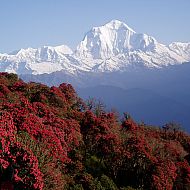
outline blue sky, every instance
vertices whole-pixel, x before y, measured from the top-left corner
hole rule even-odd
[[[94,26],[102,25],[113,19],[117,19],[123,21],[136,31],[140,33],[146,33],[155,37],[159,41],[167,44],[174,41],[190,42],[190,0],[77,0],[0,0],[0,53],[9,52],[17,49],[31,47],[35,48],[45,45],[51,45],[53,46],[63,44],[67,45],[74,49],[83,38],[85,33],[90,30]]]

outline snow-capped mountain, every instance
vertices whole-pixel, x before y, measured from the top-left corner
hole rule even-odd
[[[75,74],[79,71],[102,72],[125,71],[131,68],[145,67],[146,68],[161,68],[170,65],[179,64],[190,61],[190,43],[185,43],[175,42],[169,45],[165,45],[160,43],[154,38],[146,34],[137,33],[123,22],[116,20],[112,20],[111,22],[99,27],[94,27],[86,34],[84,38],[79,44],[74,52],[69,47],[64,45],[55,47],[45,46],[40,48],[34,49],[33,48],[23,49],[14,52],[10,54],[0,54],[0,71],[12,72],[19,74],[37,74],[50,73],[63,70],[65,73]]]
[[[145,51],[152,50],[156,47],[157,43],[157,42],[154,38],[149,36],[145,34],[138,34],[124,23],[116,20],[114,20],[100,27],[96,27],[92,28],[92,30],[88,32],[84,38],[84,39],[79,45],[77,48],[77,52],[79,56],[84,57],[91,57],[95,59],[107,59],[113,56],[115,56],[119,54],[123,54],[140,50]]]
[[[60,46],[53,47],[49,46],[45,46],[40,48],[34,49],[33,48],[23,49],[14,52],[10,54],[0,54],[0,71],[4,71],[9,72],[20,74],[37,74],[50,73],[58,71],[65,70],[70,73],[71,73],[77,70],[79,65],[78,61],[71,56],[73,54],[72,50],[68,47],[64,45]]]
[[[91,66],[93,71],[102,71],[100,72],[108,71],[125,70],[131,67],[143,66],[151,68],[160,68],[164,66],[185,62],[190,60],[190,43],[174,43],[168,46],[160,43],[154,38],[145,34],[138,33],[129,27],[124,23],[117,20],[114,20],[102,26],[92,28],[92,30],[87,33],[83,40],[78,46],[76,52],[77,57],[86,62]]]

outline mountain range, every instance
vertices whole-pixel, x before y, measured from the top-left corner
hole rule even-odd
[[[32,81],[44,83],[50,86],[57,85],[64,82],[70,83],[75,87],[78,93],[82,98],[87,99],[90,97],[94,97],[103,101],[109,109],[114,107],[119,113],[128,112],[138,121],[143,121],[149,124],[160,125],[172,121],[182,124],[187,131],[190,131],[189,125],[190,121],[189,112],[190,114],[190,85],[190,43],[174,42],[168,45],[161,44],[153,37],[146,34],[137,33],[123,22],[116,20],[110,22],[100,27],[93,27],[84,37],[75,50],[71,50],[68,46],[64,45],[54,47],[48,46],[41,47],[36,49],[32,48],[18,50],[8,54],[0,54],[0,72],[17,73],[24,81]]]
[[[122,72],[143,67],[148,68],[162,68],[171,65],[179,64],[190,61],[190,43],[173,42],[169,45],[165,45],[157,41],[154,37],[136,32],[123,22],[117,20],[113,20],[108,23],[99,27],[94,27],[85,35],[83,40],[79,44],[73,52],[68,46],[64,45],[54,47],[46,46],[35,49],[33,48],[21,49],[8,54],[0,54],[0,71],[10,72],[19,74],[34,74],[34,75],[47,73],[51,73],[59,71],[63,71],[68,74],[77,75],[78,72],[93,72],[97,73],[102,72],[112,72],[117,71]]]

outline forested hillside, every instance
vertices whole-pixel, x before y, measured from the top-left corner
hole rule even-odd
[[[167,123],[164,127],[160,128],[152,126],[147,126],[143,123],[138,124],[126,113],[121,121],[117,113],[107,113],[103,108],[102,104],[96,102],[92,99],[86,102],[79,98],[71,85],[63,83],[58,87],[51,87],[38,83],[31,82],[26,83],[19,79],[17,75],[13,74],[1,73],[0,76],[0,181],[1,189],[12,189],[19,190],[23,189],[50,190],[129,190],[137,189],[140,190],[190,190],[190,136],[180,130],[180,125],[173,123]]]

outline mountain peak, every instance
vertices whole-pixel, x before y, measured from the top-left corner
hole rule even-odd
[[[72,54],[73,53],[72,49],[65,45],[60,45],[53,48],[58,52],[62,54]]]
[[[135,33],[135,31],[126,24],[123,22],[119,20],[111,20],[111,21],[105,24],[104,26],[107,27],[118,30],[120,28],[124,28],[131,31]]]
[[[83,40],[79,45],[76,52],[79,57],[87,57],[95,59],[108,59],[111,57],[118,56],[116,55],[135,51],[144,51],[142,52],[150,51],[154,51],[155,48],[157,44],[155,39],[152,37],[145,34],[139,34],[137,33],[126,24],[125,23],[118,20],[111,20],[111,21],[99,27],[95,27],[87,33]]]

